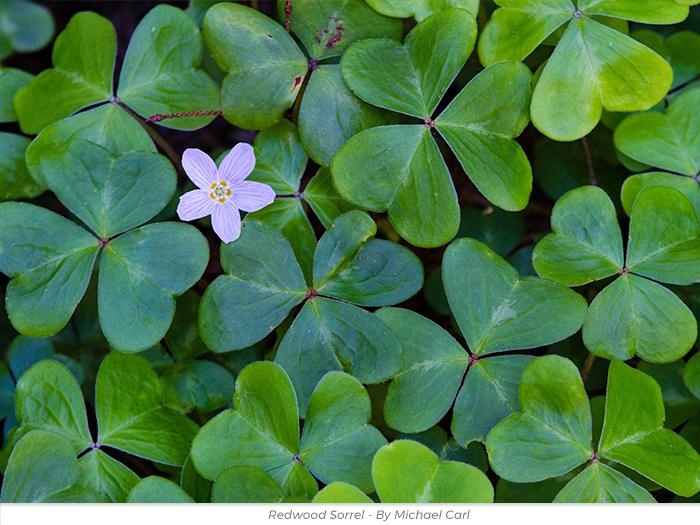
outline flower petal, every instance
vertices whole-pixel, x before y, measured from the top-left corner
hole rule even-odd
[[[228,155],[224,158],[219,167],[219,174],[220,180],[225,180],[230,184],[234,184],[245,179],[251,173],[255,166],[255,157],[253,148],[248,143],[239,143],[231,149]]]
[[[230,200],[232,200],[236,207],[246,212],[252,212],[257,211],[273,202],[276,195],[273,189],[269,186],[265,184],[251,181],[242,181],[231,187],[232,193]]]
[[[210,197],[209,191],[205,190],[194,190],[183,194],[180,198],[177,210],[177,214],[182,221],[192,221],[212,214],[212,213],[217,202]]]
[[[217,168],[215,162],[205,153],[199,149],[191,148],[183,152],[182,165],[187,175],[192,181],[196,185],[201,189],[209,189],[213,183],[218,182]]]
[[[225,244],[235,240],[240,236],[241,230],[241,224],[240,211],[229,201],[223,204],[215,206],[212,216],[212,224],[214,231],[221,239]]]

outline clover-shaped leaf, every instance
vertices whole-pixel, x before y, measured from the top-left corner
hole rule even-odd
[[[622,192],[622,203],[629,215],[637,195],[645,188],[658,186],[669,187],[679,190],[689,199],[695,209],[696,213],[700,214],[700,191],[696,179],[700,171],[700,100],[700,89],[694,89],[679,96],[672,101],[665,114],[655,111],[630,115],[616,128],[614,136],[615,144],[619,151],[634,160],[666,171],[645,173],[629,177],[625,182]]]
[[[689,11],[671,0],[653,0],[645,4],[645,9],[639,9],[638,3],[633,1],[589,0],[555,0],[545,3],[529,0],[497,0],[498,7],[485,27],[479,42],[479,56],[482,63],[487,66],[505,60],[522,60],[558,29],[565,28],[562,36],[542,72],[532,97],[531,116],[534,125],[547,136],[556,140],[574,140],[582,137],[592,130],[600,119],[603,108],[609,111],[633,111],[649,109],[667,94],[673,75],[669,64],[649,48],[593,18],[597,16],[620,18],[643,23],[676,23],[686,18]],[[618,81],[621,76],[627,80],[623,84]]]
[[[156,476],[150,476],[143,479],[134,486],[130,492],[126,501],[128,503],[194,503],[194,500],[175,483],[167,479]]]
[[[99,501],[124,501],[131,488],[139,478],[125,466],[105,453],[103,447],[113,448],[161,463],[178,466],[184,463],[197,427],[191,420],[171,409],[163,407],[163,391],[157,375],[144,358],[114,352],[104,359],[97,374],[95,402],[98,431],[94,443],[87,426],[87,417],[80,387],[68,370],[56,361],[41,361],[23,375],[17,385],[16,404],[21,433],[36,429],[61,435],[74,448],[74,455],[89,449],[79,460],[79,484],[94,493]]]
[[[369,497],[357,488],[346,483],[340,482],[336,482],[330,484],[325,487],[313,498],[312,503],[360,503],[367,504],[373,502]]]
[[[397,440],[379,449],[373,461],[372,472],[378,495],[382,503],[489,503],[493,501],[493,487],[485,474],[472,465],[450,461],[439,461],[438,457],[426,447],[413,441]]]
[[[552,215],[552,232],[536,246],[533,256],[534,265],[539,275],[559,281],[569,286],[576,286],[618,274],[618,278],[598,294],[591,304],[588,316],[583,327],[583,341],[592,353],[607,358],[628,359],[635,355],[652,362],[671,362],[685,355],[697,338],[697,324],[691,312],[674,293],[652,280],[675,284],[689,284],[700,279],[700,223],[689,201],[679,192],[671,188],[657,187],[643,190],[636,199],[632,214],[626,260],[623,264],[622,238],[613,204],[602,189],[590,186],[570,191],[556,203]]]
[[[437,12],[455,7],[458,7],[466,10],[476,18],[479,10],[479,0],[367,0],[367,3],[378,12],[387,16],[402,18],[414,17],[419,22],[425,18]]]
[[[400,344],[388,327],[375,315],[355,306],[384,306],[400,302],[415,294],[422,284],[422,268],[417,258],[405,248],[390,242],[371,238],[377,230],[375,224],[366,214],[355,211],[339,216],[319,241],[314,258],[313,287],[308,288],[290,245],[280,232],[262,222],[246,219],[240,239],[222,247],[222,265],[226,274],[213,282],[202,297],[199,320],[202,339],[215,353],[243,349],[260,340],[284,320],[293,307],[307,300],[280,345],[275,359],[289,374],[295,389],[301,414],[305,414],[307,402],[318,381],[330,370],[344,370],[365,383],[378,383],[392,376],[400,366]]]
[[[0,269],[13,279],[7,291],[8,311],[14,326],[22,333],[36,337],[52,335],[66,324],[86,290],[97,254],[102,249],[98,295],[100,322],[106,338],[114,346],[125,351],[141,351],[154,345],[164,336],[172,320],[175,304],[173,296],[184,292],[202,275],[206,264],[208,248],[202,235],[189,225],[166,223],[153,224],[119,235],[153,217],[169,200],[175,188],[175,175],[171,164],[160,154],[138,151],[115,155],[105,148],[83,140],[75,140],[56,147],[42,156],[42,170],[50,187],[61,201],[94,232],[94,236],[59,215],[29,204],[5,203],[0,206],[0,230],[4,231],[0,245]],[[19,225],[32,224],[31,230]]]
[[[531,73],[522,64],[506,63],[489,68],[473,79],[438,117],[433,120],[433,112],[471,52],[476,36],[476,22],[466,10],[453,9],[440,12],[424,20],[409,33],[403,44],[385,39],[366,40],[353,45],[343,56],[341,66],[347,83],[359,97],[371,104],[422,119],[426,123],[370,128],[350,139],[337,153],[331,167],[334,182],[341,196],[359,207],[379,212],[387,210],[393,225],[406,240],[420,247],[440,246],[453,238],[459,225],[457,198],[451,178],[431,131],[434,127],[451,147],[470,178],[485,197],[498,206],[511,211],[521,209],[527,204],[532,184],[532,173],[525,154],[513,139],[527,126]],[[377,67],[381,68],[391,79],[373,74]],[[495,156],[494,151],[508,151],[506,155]],[[508,90],[501,89],[507,77]]]
[[[282,368],[271,362],[258,362],[248,366],[239,375],[233,402],[234,409],[225,411],[208,422],[195,438],[192,448],[192,459],[197,470],[207,479],[217,479],[228,467],[245,466],[258,468],[268,473],[279,486],[286,487],[292,476],[299,476],[307,470],[324,483],[343,481],[353,484],[368,492],[373,490],[370,469],[372,456],[386,441],[378,430],[369,425],[371,410],[369,397],[359,381],[342,372],[330,372],[320,381],[310,399],[304,428],[300,438],[296,394],[289,378]],[[339,457],[344,461],[330,460]]]
[[[112,81],[116,55],[116,35],[112,24],[106,19],[92,12],[77,13],[56,40],[53,51],[53,69],[46,70],[17,92],[15,106],[21,129],[26,133],[38,133],[47,126],[87,106],[99,103],[120,101],[141,115],[148,116],[158,113],[173,113],[190,110],[192,102],[207,110],[216,110],[219,106],[219,93],[215,83],[199,66],[202,52],[201,36],[194,20],[182,11],[171,6],[161,5],[151,10],[136,29],[129,45],[121,71],[118,91],[115,95]],[[212,116],[195,116],[165,122],[161,125],[178,129],[196,129],[211,122]]]
[[[206,43],[220,68],[227,73],[222,85],[221,100],[224,117],[236,126],[248,129],[262,129],[273,125],[281,119],[284,112],[298,100],[300,135],[307,151],[313,160],[323,166],[329,166],[334,154],[343,143],[358,132],[373,126],[395,122],[395,117],[356,98],[346,87],[336,64],[316,63],[341,54],[352,42],[373,37],[401,38],[402,24],[378,14],[360,0],[344,0],[336,2],[301,2],[293,0],[290,18],[290,31],[296,35],[311,59],[310,63],[302,49],[285,29],[273,20],[253,9],[233,3],[219,3],[208,10],[203,22],[203,31]],[[284,19],[285,1],[279,4]],[[325,118],[330,113],[336,115],[335,119]]]
[[[0,502],[5,503],[36,503],[40,502],[51,503],[96,503],[95,496],[78,484],[78,461],[73,448],[68,440],[50,431],[34,430],[20,439],[13,449],[4,477]]]
[[[560,502],[654,502],[652,496],[631,479],[610,467],[609,462],[620,463],[680,495],[691,496],[700,490],[700,455],[681,437],[663,427],[664,411],[660,388],[652,378],[616,360],[610,364],[604,422],[600,439],[595,452],[592,442],[591,410],[578,370],[572,362],[559,356],[547,356],[538,359],[526,368],[520,384],[520,413],[511,415],[494,428],[488,436],[486,444],[491,466],[498,475],[509,481],[530,483],[562,475],[587,462],[586,468],[561,490],[554,500]]]
[[[542,346],[561,340],[575,333],[583,323],[586,313],[586,300],[557,283],[539,278],[519,278],[514,268],[481,243],[472,239],[463,239],[454,242],[446,251],[443,262],[443,275],[446,293],[453,313],[470,348],[470,354],[446,332],[431,321],[407,310],[392,308],[380,310],[377,314],[394,332],[401,342],[403,350],[403,366],[390,385],[384,408],[385,419],[390,426],[404,432],[417,432],[425,430],[440,421],[454,403],[452,431],[458,443],[465,447],[473,440],[483,441],[493,426],[517,409],[517,387],[523,370],[532,360],[532,356],[516,355],[483,358],[487,354]]]
[[[223,470],[217,477],[212,488],[212,503],[277,503],[282,501],[286,496],[285,492],[275,480],[268,473],[256,468],[248,466],[234,466]]]

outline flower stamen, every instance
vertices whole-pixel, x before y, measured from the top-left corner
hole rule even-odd
[[[228,185],[226,181],[220,181],[212,184],[210,189],[212,190],[209,194],[210,198],[221,203],[225,203],[232,193],[231,189],[227,187]]]

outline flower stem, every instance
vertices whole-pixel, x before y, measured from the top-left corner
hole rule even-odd
[[[585,137],[582,137],[581,140],[588,169],[589,179],[589,184],[596,187],[597,183],[591,153],[588,143]]]
[[[593,364],[595,357],[595,355],[591,353],[590,352],[585,362],[582,370],[581,373],[582,380],[584,384],[589,374]]]

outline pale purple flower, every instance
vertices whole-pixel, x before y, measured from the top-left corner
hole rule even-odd
[[[179,218],[184,221],[190,221],[211,215],[213,230],[226,243],[236,240],[240,235],[241,229],[240,209],[246,212],[254,212],[272,203],[275,198],[275,191],[266,184],[244,180],[252,171],[255,165],[254,149],[248,144],[238,143],[223,160],[218,169],[214,161],[201,150],[192,148],[185,150],[182,160],[183,167],[187,175],[199,189],[191,191],[181,196],[177,210]]]

